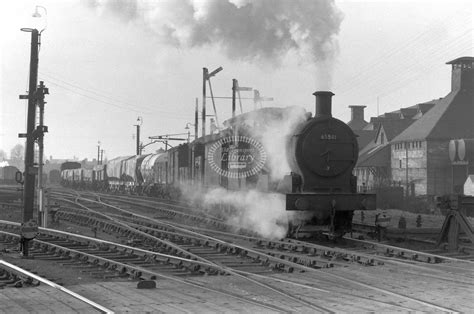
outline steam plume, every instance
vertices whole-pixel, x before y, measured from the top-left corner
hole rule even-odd
[[[234,211],[228,218],[228,223],[234,226],[251,230],[266,238],[270,238],[277,239],[285,237],[287,229],[284,195],[276,194],[261,193],[253,190],[247,191],[229,191],[222,188],[217,188],[207,193],[204,197],[204,204],[207,206],[218,204],[232,204]]]
[[[279,114],[271,115],[266,115],[259,112],[251,112],[246,115],[243,121],[243,125],[254,126],[247,129],[252,137],[260,141],[266,151],[267,157],[267,165],[271,181],[275,182],[280,180],[291,171],[288,163],[287,148],[287,144],[288,136],[292,135],[296,127],[307,120],[308,114],[303,107],[295,106],[283,108],[270,108],[275,111]]]
[[[263,193],[255,190],[233,191],[218,187],[205,192],[196,186],[182,184],[180,188],[183,193],[183,198],[192,204],[201,206],[207,215],[216,216],[225,218],[226,223],[234,226],[235,230],[243,229],[252,231],[263,237],[273,239],[280,239],[285,237],[287,230],[287,213],[285,210],[285,197],[283,194],[269,193]]]
[[[337,8],[332,0],[176,0],[157,1],[132,0],[89,0],[90,4],[102,10],[115,12],[128,21],[142,23],[153,32],[165,43],[178,47],[200,47],[208,45],[218,45],[230,59],[271,62],[278,63],[289,51],[293,51],[305,60],[309,57],[311,62],[324,62],[332,57],[337,47],[335,39],[342,20],[342,14]]]

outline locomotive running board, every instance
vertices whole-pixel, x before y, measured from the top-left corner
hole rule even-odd
[[[376,210],[376,194],[369,194],[357,193],[359,194],[345,193],[338,194],[330,193],[292,193],[290,194],[286,194],[286,210],[305,211],[326,211],[333,208],[337,211],[369,210]]]

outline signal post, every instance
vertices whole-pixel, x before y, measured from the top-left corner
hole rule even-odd
[[[44,132],[47,132],[47,127],[43,125],[42,117],[44,108],[44,95],[48,93],[48,89],[44,86],[43,81],[37,88],[39,42],[40,34],[37,29],[25,28],[21,28],[22,31],[31,33],[31,46],[30,61],[29,84],[28,95],[20,95],[20,99],[28,99],[27,128],[27,132],[19,135],[19,137],[26,138],[25,162],[24,183],[24,195],[21,234],[21,249],[24,257],[28,257],[28,242],[36,236],[38,229],[38,224],[34,217],[35,180],[38,173],[38,167],[35,167],[34,160],[34,149],[35,141],[38,140],[41,155],[42,153],[42,142]],[[36,110],[37,104],[40,108],[40,123],[36,128]],[[42,156],[40,156],[39,161],[41,172],[42,170]],[[39,204],[42,205],[42,194],[40,191],[40,197]],[[42,191],[42,183],[41,180],[38,184]]]

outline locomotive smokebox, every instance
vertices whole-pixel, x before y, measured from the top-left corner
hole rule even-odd
[[[316,97],[316,104],[315,115],[316,117],[323,116],[331,117],[332,115],[331,109],[332,105],[332,96],[335,94],[329,91],[316,91],[316,92],[312,94]]]

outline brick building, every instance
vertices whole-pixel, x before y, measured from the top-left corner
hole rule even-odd
[[[392,179],[403,183],[413,195],[438,195],[452,192],[451,164],[448,147],[450,139],[463,138],[474,138],[474,57],[461,57],[446,63],[452,65],[451,92],[443,98],[433,102],[433,107],[393,140],[391,144],[391,157]]]
[[[354,172],[358,177],[358,188],[369,190],[384,186],[401,185],[409,195],[436,195],[450,193],[452,188],[451,167],[448,150],[449,141],[454,138],[474,138],[474,57],[462,57],[446,63],[452,65],[452,80],[450,93],[443,98],[419,104],[382,115],[371,119],[370,123],[364,127],[365,132],[370,130],[374,131],[372,139],[366,146],[360,146],[359,159]]]

